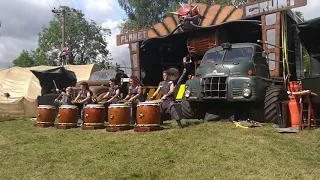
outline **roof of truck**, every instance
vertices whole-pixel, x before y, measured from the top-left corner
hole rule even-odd
[[[231,44],[232,46],[232,48],[238,48],[247,47],[251,47],[255,49],[259,47],[262,48],[259,44],[253,43],[235,43]],[[218,47],[215,47],[207,51],[208,52],[212,52],[224,50],[223,49],[221,46],[216,46]]]

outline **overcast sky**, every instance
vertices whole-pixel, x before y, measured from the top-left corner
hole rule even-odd
[[[47,24],[53,17],[52,8],[61,5],[67,5],[83,11],[87,17],[94,20],[98,23],[110,28],[112,32],[112,36],[107,39],[109,44],[108,48],[111,52],[115,62],[119,63],[123,66],[129,66],[129,51],[126,45],[116,46],[116,35],[120,33],[115,27],[120,20],[126,18],[124,11],[118,6],[118,0],[0,0],[0,20],[2,24],[0,28],[0,68],[5,68],[12,65],[12,61],[19,56],[20,53],[23,49],[28,50],[34,50],[37,46],[38,32],[41,32],[42,26]],[[308,5],[294,10],[299,10],[303,12],[306,20],[318,17],[320,17],[320,0],[308,0]]]

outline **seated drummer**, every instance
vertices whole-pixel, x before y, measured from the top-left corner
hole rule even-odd
[[[61,92],[61,93],[58,98],[55,99],[55,102],[58,102],[58,100],[61,96],[62,97],[61,100],[61,102],[62,100],[61,105],[70,105],[74,104],[72,102],[72,89],[71,87],[67,87],[66,90],[66,92]],[[55,90],[58,92],[60,92],[60,90],[58,89]]]
[[[100,99],[98,99],[98,102],[103,103],[105,107],[105,115],[106,121],[108,118],[108,108],[110,104],[117,104],[121,98],[120,97],[120,88],[117,84],[116,86],[116,80],[117,79],[113,78],[109,80],[109,83],[110,87],[108,92]],[[104,99],[105,100],[108,99],[105,103]]]
[[[166,114],[170,114],[172,119],[175,119],[179,127],[182,128],[181,119],[178,114],[174,106],[173,107],[174,101],[174,94],[173,96],[174,88],[174,84],[173,82],[168,80],[168,73],[167,71],[163,71],[163,81],[159,83],[159,86],[150,99],[154,99],[160,91],[161,89],[163,97],[162,95],[161,101],[162,99],[163,101],[160,106],[161,119],[161,123],[163,123],[165,113]]]
[[[84,123],[84,109],[87,104],[91,104],[92,103],[92,99],[91,98],[93,93],[89,90],[89,86],[88,83],[84,82],[81,82],[80,85],[81,90],[78,94],[76,98],[71,102],[73,103],[77,103],[81,106],[83,106],[79,108],[81,108],[81,112],[80,116],[82,121],[83,121],[83,125]],[[78,102],[76,101],[80,100],[80,102]]]
[[[110,87],[108,92],[99,100],[98,101],[100,102],[105,99],[109,99],[106,102],[109,104],[114,104],[118,103],[121,98],[120,97],[120,88],[117,84],[116,86],[116,80],[117,79],[113,78],[109,80],[109,83]]]
[[[137,104],[141,101],[142,97],[142,92],[140,84],[138,79],[137,76],[131,76],[129,79],[129,85],[130,83],[128,95],[122,100],[132,102],[132,106],[131,111],[132,116],[130,124],[135,124],[136,122],[136,118]]]

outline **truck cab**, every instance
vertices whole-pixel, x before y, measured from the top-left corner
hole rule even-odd
[[[209,100],[243,101],[254,101],[263,100],[265,92],[260,90],[265,89],[270,81],[269,70],[265,55],[261,46],[256,44],[250,43],[231,44],[226,43],[221,46],[208,50],[202,60],[201,65],[197,68],[194,79],[187,81],[185,95],[186,99],[194,100],[198,101]]]
[[[195,73],[195,78],[187,81],[186,84],[186,88],[182,105],[182,112],[187,115],[187,117],[194,113],[187,112],[192,110],[203,109],[210,107],[228,104],[233,106],[223,108],[230,108],[239,109],[239,107],[256,106],[263,106],[268,87],[274,82],[270,79],[269,68],[267,61],[267,56],[260,45],[252,43],[237,43],[233,44],[227,43],[223,43],[222,45],[211,49],[206,52],[199,67],[197,69]],[[190,108],[185,108],[187,103]]]

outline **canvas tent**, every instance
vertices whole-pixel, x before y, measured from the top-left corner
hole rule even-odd
[[[51,91],[56,88],[55,86],[60,89],[66,88],[69,86],[75,86],[77,79],[75,74],[73,71],[67,70],[63,67],[58,67],[56,68],[43,71],[31,70],[31,71],[38,79],[40,83],[41,89],[41,95],[50,94],[54,91]]]
[[[311,58],[311,74],[314,76],[319,76],[320,68],[320,36],[318,35],[320,30],[320,17],[313,19],[301,23],[296,25],[297,31],[298,29],[298,34],[299,38],[309,54]]]
[[[41,87],[38,78],[34,76],[31,70],[42,71],[57,68],[56,66],[37,66],[28,68],[15,67],[7,69],[0,70],[0,121],[9,119],[20,118],[34,117],[36,115],[37,103],[37,98],[41,93]],[[68,65],[65,69],[72,71],[76,74],[77,80],[88,80],[93,72],[101,70],[98,65]],[[11,97],[7,98],[5,97],[4,93],[9,93]]]

